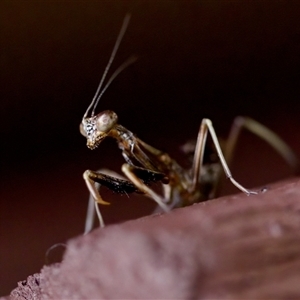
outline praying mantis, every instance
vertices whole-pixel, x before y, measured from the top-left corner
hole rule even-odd
[[[98,103],[104,92],[119,73],[136,60],[135,56],[126,61],[114,72],[104,87],[102,87],[130,20],[130,15],[126,15],[111,55],[94,97],[83,117],[80,126],[80,132],[87,140],[87,148],[96,149],[107,137],[115,139],[125,161],[121,168],[124,176],[119,175],[112,171],[101,169],[97,171],[86,170],[83,175],[86,184],[91,195],[85,232],[89,232],[92,227],[93,211],[95,206],[101,228],[105,225],[98,205],[110,205],[101,197],[100,190],[102,185],[113,191],[120,194],[140,193],[154,200],[163,212],[167,212],[176,207],[180,207],[207,200],[216,196],[223,169],[226,176],[237,189],[248,195],[256,195],[258,191],[249,190],[234,179],[229,167],[241,130],[246,129],[260,137],[272,146],[287,162],[294,170],[299,166],[297,157],[287,144],[276,134],[260,123],[248,117],[237,117],[234,121],[228,138],[222,150],[211,120],[204,117],[201,123],[195,147],[193,160],[191,168],[187,170],[182,167],[166,153],[148,144],[126,128],[118,123],[118,117],[116,113],[110,110],[105,110],[97,114],[95,112]],[[203,163],[203,159],[208,133],[212,140],[214,148],[219,158],[219,162]],[[151,188],[151,183],[161,183],[163,189],[162,196]]]

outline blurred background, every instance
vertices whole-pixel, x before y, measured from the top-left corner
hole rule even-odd
[[[0,3],[0,95],[1,149],[0,230],[0,295],[8,294],[17,282],[40,270],[45,262],[45,253],[52,245],[82,234],[84,225],[88,194],[82,175],[84,170],[104,167],[119,171],[123,160],[115,141],[107,140],[95,151],[87,149],[85,139],[79,134],[79,123],[94,94],[110,55],[126,12],[132,13],[131,21],[113,65],[112,71],[133,54],[138,55],[139,60],[119,75],[100,101],[97,113],[108,108],[118,113],[120,123],[150,144],[168,152],[187,167],[189,163],[178,148],[188,140],[196,137],[202,117],[211,117],[218,134],[225,139],[235,115],[247,115],[261,122],[279,134],[299,155],[300,151],[299,133],[300,47],[299,1],[132,1],[116,1],[64,1],[24,2],[8,1]],[[232,168],[235,178],[247,187],[259,186],[291,176],[291,170],[271,148],[257,138],[245,132],[240,141]],[[149,199],[135,197],[117,196],[105,190],[102,197],[112,202],[111,206],[102,208],[105,223],[109,224],[148,215],[155,206]],[[236,193],[237,189],[227,184],[223,193]]]

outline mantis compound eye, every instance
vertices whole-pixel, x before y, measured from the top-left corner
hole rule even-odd
[[[96,130],[95,121],[91,118],[85,118],[87,119],[83,119],[80,125],[80,132],[83,136],[87,138],[91,136]]]
[[[112,111],[108,110],[106,110],[96,116],[96,127],[98,131],[102,132],[107,133],[117,124],[118,118],[116,113]]]

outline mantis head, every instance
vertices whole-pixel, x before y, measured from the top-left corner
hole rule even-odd
[[[114,111],[106,110],[96,115],[91,117],[84,117],[80,125],[80,131],[83,136],[87,138],[87,147],[93,150],[93,149],[97,148],[104,138],[107,137],[111,129],[114,128],[117,123],[118,119],[117,115]]]

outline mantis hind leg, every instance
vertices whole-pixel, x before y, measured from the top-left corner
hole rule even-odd
[[[195,152],[192,171],[193,187],[195,189],[200,179],[200,172],[202,165],[203,156],[207,133],[210,133],[222,166],[226,175],[236,187],[247,194],[252,192],[246,189],[233,179],[229,169],[239,137],[243,129],[246,129],[262,139],[274,148],[290,166],[294,170],[295,174],[299,173],[299,161],[297,157],[290,147],[275,133],[260,123],[248,117],[236,117],[233,123],[224,149],[224,155],[217,138],[211,121],[207,119],[203,119],[199,132]],[[220,177],[220,173],[216,180],[214,190],[215,193],[219,190]]]
[[[291,148],[275,133],[260,123],[248,117],[238,116],[240,117],[236,117],[232,125],[226,144],[224,151],[224,155],[228,164],[230,165],[237,143],[239,137],[242,131],[242,129],[246,129],[255,135],[259,137],[275,149],[283,158],[296,174],[299,173],[299,161],[297,157]]]
[[[299,161],[296,155],[293,151],[278,135],[268,128],[262,124],[255,120],[251,118],[242,116],[237,116],[234,120],[231,127],[228,138],[224,146],[224,155],[228,165],[230,166],[231,162],[232,162],[237,144],[243,129],[247,130],[256,136],[260,138],[272,147],[285,161],[290,167],[295,175],[299,174],[300,170],[300,166]],[[220,190],[222,179],[221,181],[222,176],[219,176],[218,181],[216,188],[216,194]]]
[[[258,193],[247,189],[235,180],[232,175],[223,153],[219,142],[212,124],[211,120],[207,119],[203,119],[200,128],[198,135],[195,151],[194,159],[192,169],[192,184],[191,191],[194,192],[198,187],[199,183],[201,179],[201,169],[203,166],[203,159],[204,151],[206,143],[207,135],[209,133],[211,137],[222,167],[224,171],[226,176],[232,183],[234,185],[241,191],[248,195],[252,194],[256,194]],[[217,185],[217,181],[215,184]]]

